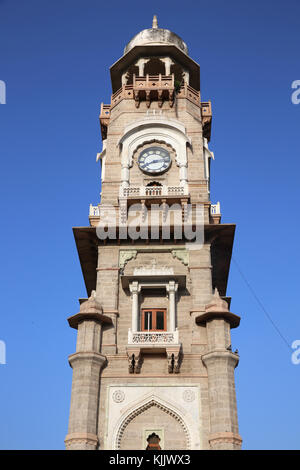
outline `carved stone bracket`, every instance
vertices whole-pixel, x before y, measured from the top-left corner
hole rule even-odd
[[[187,266],[189,263],[189,254],[188,250],[183,249],[179,249],[177,250],[173,250],[171,251],[173,258],[177,258],[179,260],[185,265]]]
[[[179,346],[175,346],[177,347],[170,348],[166,348],[167,357],[168,363],[168,372],[170,373],[174,373],[178,374],[180,371],[181,359],[182,361],[181,347]]]
[[[143,361],[143,348],[137,347],[127,347],[128,365],[128,370],[130,374],[140,374]],[[167,357],[168,367],[168,372],[178,374],[180,371],[180,367],[182,359],[181,344],[177,345],[165,347]],[[161,347],[157,350],[161,352]],[[151,352],[155,353],[155,349]]]
[[[141,351],[139,348],[135,348],[133,352],[133,350],[127,350],[128,360],[128,369],[129,373],[133,374],[134,373],[139,374],[141,370],[142,362],[142,358]]]
[[[126,266],[127,262],[131,260],[131,259],[135,259],[137,255],[137,250],[120,250],[119,257],[119,266],[122,270]]]

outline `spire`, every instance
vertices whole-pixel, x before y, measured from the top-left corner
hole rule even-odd
[[[152,29],[157,29],[158,27],[157,17],[155,14],[153,17]]]

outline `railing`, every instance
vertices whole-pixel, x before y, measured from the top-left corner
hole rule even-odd
[[[129,328],[128,335],[128,344],[143,345],[147,344],[151,345],[156,344],[160,345],[167,344],[179,344],[179,334],[177,329],[173,332],[153,332],[143,331],[133,332]]]
[[[191,101],[200,106],[200,92],[196,90],[185,82],[181,87],[178,93],[178,98],[187,98]]]
[[[110,111],[111,105],[107,104],[101,103],[100,114],[100,119],[109,119],[110,117]]]
[[[99,206],[93,206],[91,203],[90,205],[89,212],[89,216],[100,216],[100,211]]]
[[[216,203],[218,204],[212,204],[210,208],[211,215],[221,215],[220,206],[220,202]]]
[[[188,188],[181,186],[168,186],[162,185],[164,186],[146,187],[148,186],[136,187],[128,187],[122,188],[121,192],[122,197],[147,196],[157,197],[162,196],[181,196],[188,195]]]
[[[207,102],[202,102],[201,105],[201,111],[202,117],[206,117],[211,118],[212,116],[212,111],[211,102],[209,101]]]
[[[173,99],[175,85],[174,74],[168,75],[162,75],[160,74],[156,75],[136,76],[134,73],[133,78],[133,84],[129,85],[124,85],[111,96],[111,109],[123,99],[140,99],[140,91],[144,94],[151,93],[151,90],[156,90],[159,99]],[[202,116],[207,117],[211,119],[211,102],[200,102],[200,92],[184,82],[177,93],[177,98],[186,98],[200,107],[201,105]]]
[[[201,105],[202,127],[203,125],[203,136],[208,139],[209,142],[210,138],[211,132],[212,114],[212,111],[211,102],[209,101],[207,102],[202,102]]]
[[[129,99],[133,98],[133,85],[123,85],[120,89],[115,92],[111,97],[111,108],[115,106],[117,104],[123,99]]]
[[[110,113],[111,105],[106,105],[108,104],[101,103],[100,116],[101,131],[102,139],[106,139],[107,137],[107,128],[109,123],[110,117]]]
[[[133,86],[134,88],[143,89],[147,89],[164,88],[162,89],[170,88],[174,87],[174,75],[167,76],[159,74],[160,75],[156,75],[136,76],[134,73],[133,78]]]

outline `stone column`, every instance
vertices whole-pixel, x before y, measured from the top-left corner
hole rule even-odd
[[[188,183],[187,164],[188,163],[179,163],[179,168],[180,168],[179,172],[180,176],[180,186],[186,187]]]
[[[101,332],[103,323],[111,324],[111,319],[103,315],[101,306],[96,300],[93,293],[90,298],[81,305],[80,312],[68,319],[70,326],[78,330],[76,353],[69,356],[69,362],[73,370],[72,391],[68,434],[65,439],[66,449],[75,450],[93,450],[97,449],[99,444],[97,431],[100,378],[101,370],[106,362],[106,357],[100,353],[101,349]]]
[[[205,307],[205,312],[199,315],[196,320],[199,323],[206,323],[208,346],[208,352],[202,356],[202,360],[207,370],[210,414],[210,432],[208,439],[211,449],[216,450],[223,450],[229,449],[236,450],[240,449],[242,441],[238,431],[237,409],[234,376],[234,370],[240,360],[238,354],[231,351],[230,328],[238,327],[240,318],[229,311],[227,302],[221,299],[217,290],[216,290],[211,302]]]
[[[127,187],[129,187],[129,179],[130,175],[129,171],[129,164],[127,163],[122,163],[121,170],[121,174],[122,188]]]
[[[166,287],[169,297],[169,321],[170,321],[168,330],[172,332],[174,332],[176,328],[176,293],[178,286],[179,285],[174,282],[176,281],[169,281],[169,283]]]
[[[161,61],[165,63],[165,75],[167,76],[171,75],[171,65],[175,64],[174,63],[173,61],[170,57],[166,57],[164,58],[160,58]]]
[[[139,327],[139,297],[140,287],[137,281],[135,281],[130,284],[129,288],[131,293],[132,301],[132,332],[134,332],[138,331]]]
[[[139,76],[144,76],[144,70],[145,64],[151,59],[140,58],[135,64],[139,69]]]

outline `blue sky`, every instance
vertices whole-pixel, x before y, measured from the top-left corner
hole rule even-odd
[[[219,1],[201,2],[168,0],[143,4],[137,1],[55,0],[51,2],[38,0],[0,0],[0,77],[7,85],[7,103],[0,106],[1,204],[1,296],[0,339],[6,343],[8,364],[0,366],[0,449],[63,449],[68,420],[72,372],[66,357],[75,351],[76,335],[65,319],[78,311],[78,299],[86,295],[71,227],[88,225],[88,204],[99,202],[100,170],[94,159],[102,147],[98,118],[101,101],[110,103],[109,67],[122,55],[125,44],[139,31],[151,26],[153,13],[158,15],[158,24],[179,34],[188,45],[191,57],[200,64],[202,101],[212,100],[213,123],[210,147],[216,155],[212,167],[212,202],[221,201],[222,222],[237,224],[233,255],[243,274],[288,343],[284,342],[264,313],[233,263],[227,293],[232,296],[232,311],[242,317],[241,326],[232,332],[232,346],[239,349],[240,363],[235,372],[240,430],[246,449],[299,449],[299,383],[300,365],[292,365],[290,344],[300,337],[299,302],[299,142],[300,106],[291,103],[292,81],[300,79],[299,56],[300,4],[296,1]]]

